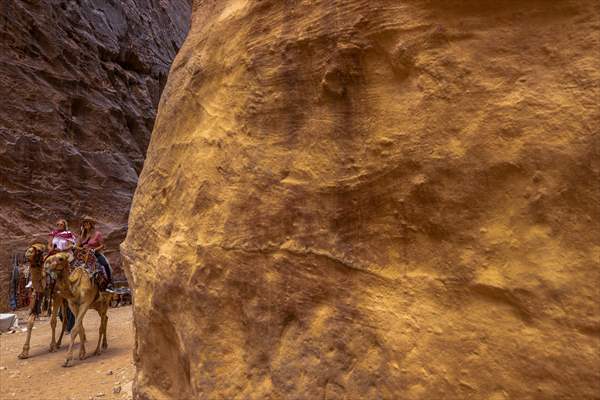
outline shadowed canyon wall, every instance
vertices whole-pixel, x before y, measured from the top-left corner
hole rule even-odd
[[[365,1],[259,1],[198,1],[194,7],[191,30],[171,70],[134,201],[123,253],[135,286],[137,399],[598,399],[600,391],[600,267],[600,151],[598,98],[600,94],[600,12],[597,1]]]
[[[191,11],[190,0],[76,0],[1,1],[0,10],[0,136],[0,253],[0,309],[6,302],[6,286],[12,252],[20,251],[35,238],[47,239],[46,235],[58,217],[77,223],[84,214],[90,214],[100,221],[100,228],[108,237],[108,255],[115,264],[119,264],[118,246],[125,236],[129,209],[153,126],[159,99],[170,65],[188,30]]]

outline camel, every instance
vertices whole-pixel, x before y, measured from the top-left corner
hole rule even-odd
[[[26,251],[25,255],[30,264],[30,269],[33,291],[33,298],[30,304],[30,312],[27,323],[27,335],[22,351],[17,357],[21,359],[25,359],[29,357],[30,341],[35,319],[41,308],[41,303],[44,296],[49,296],[51,300],[51,327],[52,335],[49,352],[53,352],[60,348],[67,321],[66,314],[66,303],[62,296],[53,287],[47,288],[45,275],[42,267],[44,254],[46,246],[43,244],[37,243],[30,246]],[[60,308],[62,311],[63,318],[61,331],[57,342],[55,334],[57,321],[57,315]]]
[[[107,313],[113,294],[100,291],[91,273],[82,267],[77,267],[69,275],[69,256],[64,253],[58,253],[47,258],[45,262],[45,267],[50,275],[56,279],[56,284],[63,297],[67,300],[69,307],[76,317],[75,324],[71,332],[69,348],[63,367],[69,367],[73,365],[73,346],[77,336],[81,334],[79,357],[80,361],[86,358],[85,341],[85,331],[83,325],[83,319],[89,308],[97,310],[101,320],[99,331],[98,344],[93,354],[98,355],[108,347],[106,335],[108,318]]]

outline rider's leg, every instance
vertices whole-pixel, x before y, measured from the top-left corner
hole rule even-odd
[[[101,253],[97,252],[99,253],[95,253],[98,262],[103,268],[105,272],[105,276],[107,277],[108,283],[105,290],[111,293],[114,292],[113,290],[112,273],[110,265],[108,261],[105,256]]]
[[[66,329],[69,334],[75,324],[75,318],[76,320],[74,313],[70,310],[69,306],[65,307],[66,311],[66,318],[67,322]]]
[[[102,266],[104,270],[109,282],[112,283],[112,273],[110,265],[107,259],[102,253],[98,252],[95,253],[96,258],[101,266]]]

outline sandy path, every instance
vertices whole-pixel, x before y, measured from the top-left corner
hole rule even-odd
[[[17,359],[25,339],[26,332],[0,335],[0,399],[47,400],[58,399],[62,400],[117,399],[122,400],[131,398],[131,382],[133,378],[134,370],[132,363],[133,334],[132,329],[132,311],[130,306],[109,309],[108,333],[108,348],[101,356],[90,356],[81,362],[77,357],[79,339],[77,339],[75,349],[75,365],[69,369],[61,367],[66,355],[69,336],[57,353],[49,353],[48,348],[51,336],[50,331],[49,318],[43,317],[36,322],[31,341],[30,358],[26,360]],[[87,336],[86,349],[90,355],[97,344],[99,320],[97,313],[91,309],[84,321]],[[18,313],[22,328],[26,314]],[[121,393],[113,393],[113,388],[121,386]]]

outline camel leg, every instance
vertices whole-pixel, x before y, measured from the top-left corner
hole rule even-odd
[[[50,322],[52,335],[51,338],[50,348],[49,350],[50,352],[54,352],[56,351],[58,347],[55,339],[57,320],[58,307],[53,307],[51,311],[51,318]]]
[[[84,326],[82,322],[80,333],[80,353],[79,358],[84,360],[86,351],[85,350],[85,344],[87,340],[87,339]]]
[[[50,292],[49,294],[48,292],[47,301],[47,316],[51,316],[52,311],[54,306],[54,302]]]
[[[105,334],[105,315],[102,315],[99,311],[99,315],[101,320],[99,328],[99,333],[97,346],[94,352],[94,355],[100,355],[102,352],[101,346],[103,337]]]
[[[69,307],[76,317],[76,320],[70,336],[70,341],[67,353],[67,357],[62,367],[68,367],[72,366],[73,354],[73,347],[75,340],[81,329],[82,325],[82,321],[86,311],[89,307],[89,304],[83,304],[81,307],[73,303],[69,302]]]
[[[66,311],[68,307],[65,300],[60,299],[56,298],[57,299],[53,299],[53,304],[59,303],[56,307],[58,313],[58,309],[62,310],[63,319],[62,317],[62,325],[60,334],[57,342],[56,349],[60,348],[62,341],[64,333],[66,329],[67,322]]]
[[[103,321],[104,321],[103,326],[103,339],[102,348],[103,350],[107,349],[108,346],[107,341],[107,326],[108,318],[107,309],[104,314]]]
[[[97,345],[95,350],[93,354],[97,356],[101,354],[102,350],[101,352],[102,333],[103,329],[102,328],[103,323],[101,321],[99,329],[99,333]]]
[[[86,357],[86,351],[85,344],[87,340],[85,329],[83,324],[83,320],[84,316],[82,316],[82,321],[80,326],[80,330],[79,334],[80,338],[80,349],[79,354],[78,356],[79,360],[84,360]],[[89,305],[87,310],[86,308],[86,313],[89,308]]]
[[[80,359],[78,360],[84,360],[86,357],[86,353],[85,344],[86,340],[85,331],[83,324],[81,324],[80,344],[80,349],[78,358]]]
[[[51,310],[52,312],[51,306],[51,302],[49,296],[49,290],[45,289],[43,293],[42,302],[40,313],[44,311],[47,317],[51,317]]]
[[[103,322],[104,320],[103,329],[103,341],[102,348],[103,350],[107,349],[108,345],[107,340],[107,335],[108,315],[108,311],[114,294],[112,294],[108,299],[105,304],[105,306],[103,312]]]
[[[27,327],[27,335],[25,343],[23,346],[22,352],[18,355],[18,358],[23,359],[25,359],[29,357],[30,342],[31,334],[34,323],[35,318],[35,314],[33,308],[28,318]]]

